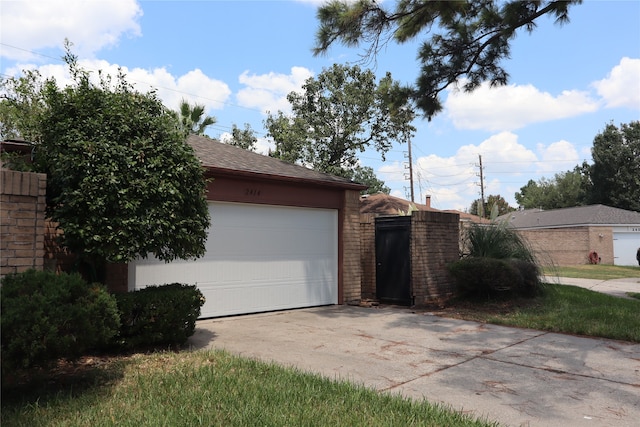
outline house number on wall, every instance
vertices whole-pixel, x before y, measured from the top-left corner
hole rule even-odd
[[[247,188],[245,191],[245,196],[260,196],[260,191],[259,189],[251,188]]]

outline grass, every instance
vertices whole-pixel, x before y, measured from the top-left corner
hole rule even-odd
[[[564,277],[606,280],[624,278],[640,278],[640,267],[629,266],[599,265],[558,266],[551,268],[545,268],[543,272],[547,275]]]
[[[543,295],[533,298],[499,299],[480,301],[456,301],[434,313],[444,316],[489,323],[535,329],[539,330],[636,342],[640,342],[640,300],[622,298],[604,294],[575,286],[547,284]]]
[[[193,352],[141,354],[107,360],[97,364],[85,363],[83,369],[67,365],[67,372],[53,377],[63,381],[51,381],[51,374],[22,385],[3,388],[1,422],[3,426],[144,426],[363,426],[492,426],[497,424],[475,419],[441,406],[375,391],[345,382],[337,381],[279,366],[241,358],[219,351],[199,351]]]

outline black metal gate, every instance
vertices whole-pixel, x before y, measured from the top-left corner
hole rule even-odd
[[[411,264],[410,255],[411,216],[399,216],[397,217],[384,217],[376,218],[375,225],[376,269],[376,292],[378,300],[397,304],[410,305],[412,301],[410,285]]]

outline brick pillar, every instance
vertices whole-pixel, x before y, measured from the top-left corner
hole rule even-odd
[[[345,303],[350,304],[359,303],[361,299],[361,284],[360,237],[359,192],[356,190],[345,190],[342,214],[342,246],[343,250],[341,271],[343,288],[342,299],[339,303]]]
[[[362,299],[376,299],[376,263],[375,240],[375,214],[360,214],[360,243],[361,241],[360,253],[362,277],[361,283]]]
[[[46,197],[46,175],[2,169],[0,173],[0,276],[21,272],[31,269],[43,270],[45,217]]]
[[[447,264],[459,259],[459,215],[450,213],[426,211],[412,212],[411,250],[412,266],[411,278],[412,288],[415,304],[419,306],[431,302],[448,298],[455,293],[455,284],[447,269]]]

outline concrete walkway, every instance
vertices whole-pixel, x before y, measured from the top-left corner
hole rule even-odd
[[[640,344],[588,338],[450,319],[393,307],[368,308],[348,306],[329,306],[314,308],[198,321],[196,331],[189,341],[194,348],[216,348],[247,357],[269,361],[338,379],[346,379],[378,390],[445,404],[457,410],[512,426],[638,426],[640,418]]]

